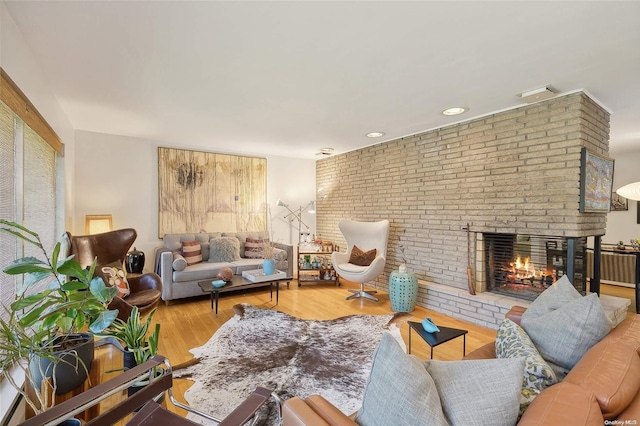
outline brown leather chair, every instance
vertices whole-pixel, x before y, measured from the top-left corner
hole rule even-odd
[[[93,260],[97,258],[97,266],[104,265],[117,261],[123,265],[127,253],[133,244],[137,236],[137,232],[131,228],[126,228],[105,233],[92,235],[74,236],[67,232],[70,244],[70,254],[74,254],[77,261],[85,268],[91,265]],[[128,275],[127,279],[131,293],[124,298],[115,297],[108,308],[119,310],[118,317],[126,322],[134,306],[138,306],[139,312],[144,314],[158,305],[161,299],[162,285],[160,277],[155,272],[139,275]]]

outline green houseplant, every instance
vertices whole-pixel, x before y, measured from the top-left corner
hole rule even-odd
[[[38,234],[14,222],[0,219],[0,231],[12,235],[27,244],[35,246],[42,254],[42,260],[31,256],[16,259],[3,269],[6,274],[23,277],[22,287],[17,290],[14,302],[4,308],[8,318],[0,318],[0,369],[8,380],[24,397],[36,414],[53,405],[41,385],[42,377],[52,377],[50,384],[52,393],[59,393],[60,376],[69,376],[74,371],[80,383],[86,378],[90,365],[81,359],[77,345],[81,339],[89,354],[89,363],[93,360],[93,333],[100,332],[110,325],[117,316],[117,311],[108,309],[108,305],[117,293],[117,289],[106,286],[101,277],[94,277],[95,262],[87,269],[83,269],[73,257],[62,254],[62,242],[58,241],[49,255]],[[22,386],[8,374],[14,367],[24,370],[26,386]],[[32,386],[36,400],[30,400],[27,386]],[[87,339],[91,341],[90,345],[85,344]]]
[[[134,306],[129,317],[126,322],[117,317],[110,326],[98,335],[105,337],[112,337],[120,341],[124,345],[123,354],[123,370],[129,369],[141,364],[157,355],[160,331],[160,324],[156,322],[152,332],[151,331],[153,317],[156,312],[157,308],[152,309],[144,320],[140,314],[137,307]],[[148,381],[143,381],[135,384],[127,390],[130,396],[140,388],[148,384]]]
[[[133,366],[141,364],[157,354],[158,348],[160,328],[160,324],[156,323],[153,332],[149,334],[152,320],[157,308],[152,309],[144,320],[140,314],[137,307],[134,306],[129,317],[126,321],[116,318],[111,325],[102,332],[97,334],[100,336],[108,336],[116,338],[124,345],[125,361],[124,368],[129,368]],[[129,363],[133,360],[134,364]]]

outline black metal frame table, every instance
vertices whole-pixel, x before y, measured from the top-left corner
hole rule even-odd
[[[246,279],[239,275],[234,275],[231,281],[226,283],[223,287],[215,288],[212,283],[213,279],[199,281],[198,284],[204,293],[210,293],[211,301],[211,309],[214,310],[214,302],[215,304],[215,313],[217,317],[218,312],[219,294],[221,293],[246,289],[256,288],[270,286],[271,301],[273,298],[273,286],[275,283],[276,291],[276,306],[279,301],[279,286],[281,282],[287,282],[287,284],[292,281],[292,277],[277,278],[261,282],[253,282]]]
[[[430,355],[433,360],[433,351],[434,347],[459,337],[463,336],[463,358],[466,354],[466,338],[467,330],[438,326],[441,331],[432,333],[426,332],[422,326],[421,322],[417,322],[409,321],[409,338],[408,353],[411,354],[411,338],[412,330],[416,332],[430,347],[431,352]]]

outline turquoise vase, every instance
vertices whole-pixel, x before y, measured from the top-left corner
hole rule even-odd
[[[264,259],[263,262],[263,268],[265,275],[273,275],[275,272],[275,263],[276,265],[275,259]]]
[[[414,309],[417,301],[418,289],[418,285],[417,278],[415,274],[406,270],[406,266],[404,264],[400,266],[399,271],[393,271],[390,276],[389,281],[389,296],[392,310],[399,312],[412,312]]]

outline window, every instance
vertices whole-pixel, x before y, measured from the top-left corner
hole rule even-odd
[[[52,130],[3,71],[0,86],[2,90],[0,94],[0,169],[4,171],[0,176],[0,217],[20,224],[38,233],[45,248],[49,251],[54,245],[60,234],[58,206],[62,204],[61,193],[56,184],[56,176],[59,168],[57,164],[62,146]],[[31,245],[23,246],[22,242],[10,235],[0,233],[0,269],[16,258],[29,255],[41,257],[41,253]],[[5,319],[8,315],[4,307],[8,307],[13,301],[22,277],[13,277],[0,272],[0,315]],[[51,135],[55,136],[51,144]]]
[[[16,214],[15,204],[14,159],[14,134],[13,129],[14,121],[12,112],[4,103],[0,103],[0,166],[4,172],[0,176],[0,217],[13,220]],[[3,307],[7,307],[12,300],[15,293],[15,282],[13,278],[3,273],[0,277],[0,316],[6,319],[7,313]],[[16,251],[16,243],[15,239],[3,233],[0,236],[0,265],[3,267],[9,263],[14,258]]]
[[[58,213],[63,203],[61,185],[56,185],[56,178],[62,169],[58,162],[63,151],[63,145],[57,136],[4,71],[0,68],[0,171],[0,217],[22,224],[38,233],[46,248],[53,247],[62,227],[62,215]],[[0,233],[0,269],[19,256],[37,254],[32,246],[24,247],[19,240],[10,235]],[[21,280],[0,272],[0,316],[5,319],[8,315],[4,308],[12,303]],[[10,412],[17,399],[17,392],[0,375],[0,423],[4,424],[6,414]],[[15,371],[9,372],[17,383],[23,383],[20,368]]]

